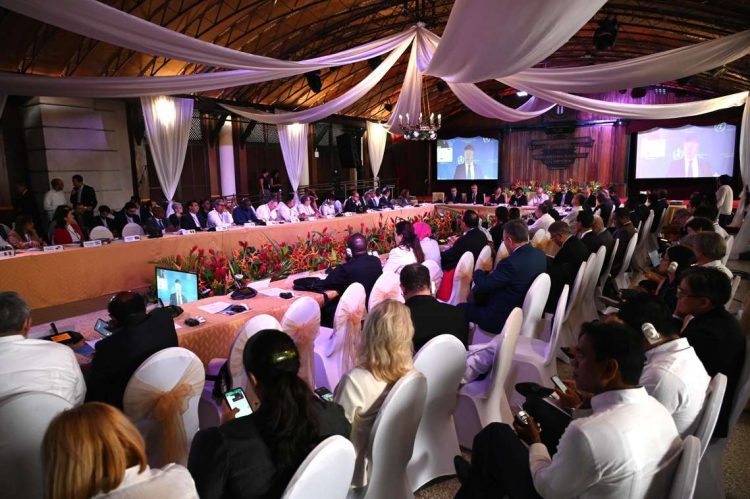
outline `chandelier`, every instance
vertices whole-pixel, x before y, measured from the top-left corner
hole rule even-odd
[[[402,131],[404,139],[409,140],[416,141],[437,140],[437,132],[441,126],[441,114],[437,114],[437,118],[431,111],[426,90],[421,103],[422,109],[426,109],[426,115],[420,111],[418,118],[415,122],[411,119],[409,113],[406,113],[405,117],[399,114],[398,119],[399,125]]]

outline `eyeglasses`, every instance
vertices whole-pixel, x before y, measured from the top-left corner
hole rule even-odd
[[[702,296],[689,294],[682,289],[682,288],[678,287],[676,291],[676,294],[677,298],[703,298],[701,297]]]

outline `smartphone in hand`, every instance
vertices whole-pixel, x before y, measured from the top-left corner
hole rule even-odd
[[[515,415],[515,419],[520,425],[525,426],[529,426],[529,417],[528,413],[519,406],[516,405],[515,407],[517,411]]]
[[[333,394],[328,388],[324,387],[319,387],[314,390],[314,393],[321,399],[325,401],[332,402],[333,402],[334,396]]]
[[[238,409],[240,410],[235,414],[235,418],[246,416],[252,414],[253,410],[242,388],[240,387],[227,391],[224,395],[226,401],[231,410]]]
[[[552,375],[551,379],[553,383],[562,393],[566,393],[568,389],[568,388],[558,375]]]

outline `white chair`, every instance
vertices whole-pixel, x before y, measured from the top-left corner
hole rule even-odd
[[[559,298],[554,315],[550,337],[548,341],[523,336],[519,337],[513,357],[513,365],[506,384],[508,398],[514,402],[523,402],[513,387],[519,382],[532,381],[544,386],[552,386],[551,377],[557,373],[556,358],[562,325],[565,314],[569,293],[569,285],[565,285]]]
[[[679,458],[679,462],[675,471],[671,489],[669,495],[669,499],[691,499],[695,491],[697,478],[699,470],[701,447],[700,442],[695,436],[687,436],[683,441]]]
[[[565,323],[566,334],[564,336],[562,346],[570,347],[576,345],[577,341],[577,335],[582,324],[588,320],[586,312],[586,306],[585,301],[588,296],[589,289],[594,286],[598,277],[597,265],[597,254],[595,253],[589,256],[586,263],[583,279],[581,283],[579,294],[577,302],[568,315],[568,319]]]
[[[467,302],[471,287],[473,276],[474,260],[473,253],[466,251],[461,257],[455,269],[453,280],[453,285],[450,298],[446,303],[452,305]]]
[[[734,275],[731,281],[731,291],[730,298],[725,305],[726,310],[729,311],[734,300],[737,292],[741,283],[741,275]]]
[[[492,249],[489,245],[483,246],[483,248],[477,258],[474,270],[492,271],[493,269]]]
[[[456,395],[466,364],[466,350],[463,345],[455,336],[445,334],[434,338],[424,345],[414,357],[414,369],[422,373],[427,381],[427,394],[422,417],[416,436],[413,453],[407,468],[409,480],[414,491],[435,478],[454,474],[453,457],[460,453],[453,415],[456,405]]]
[[[199,412],[200,428],[203,429],[220,425],[222,410],[221,406],[222,400],[216,400],[213,396],[214,386],[222,366],[227,362],[230,379],[230,388],[242,387],[253,406],[257,405],[258,399],[249,384],[243,361],[244,348],[249,338],[259,331],[266,329],[272,329],[281,330],[281,324],[273,317],[266,314],[260,314],[248,320],[235,338],[229,350],[229,358],[215,358],[210,360],[206,369],[207,378],[199,405]]]
[[[584,321],[590,321],[597,320],[599,316],[596,304],[597,288],[599,282],[599,278],[606,258],[606,247],[601,246],[595,255],[596,257],[594,262],[590,281],[587,281],[587,285],[584,289],[584,295],[580,304],[580,308]]]
[[[568,347],[577,345],[577,335],[581,324],[572,324],[570,318],[574,310],[578,310],[583,294],[587,272],[587,262],[583,262],[579,268],[573,287],[569,295],[568,302],[562,324],[560,334],[560,345]]]
[[[695,430],[694,435],[701,441],[700,454],[700,458],[705,453],[716,425],[726,389],[727,381],[727,377],[721,373],[717,373],[712,379],[709,385],[703,408],[698,425]]]
[[[601,273],[600,274],[595,292],[596,304],[597,311],[602,311],[607,308],[608,304],[605,303],[603,294],[606,283],[610,277],[612,267],[619,247],[620,239],[615,239],[609,260],[607,260],[605,255],[605,264]]]
[[[442,280],[443,276],[443,272],[439,264],[432,260],[425,260],[422,265],[424,265],[428,270],[430,275],[430,279],[432,284],[432,294],[434,295],[440,287]]]
[[[123,238],[129,236],[139,235],[140,236],[144,236],[145,232],[143,228],[139,225],[135,223],[127,223],[123,228],[121,234]]]
[[[523,304],[523,323],[520,336],[530,338],[537,338],[542,329],[542,317],[546,303],[548,299],[551,286],[551,281],[550,276],[546,273],[542,273],[533,281],[526,293]]]
[[[369,481],[366,487],[350,492],[349,497],[361,497],[365,499],[401,499],[414,497],[406,471],[408,463],[413,453],[414,443],[418,427],[421,419],[427,391],[427,382],[424,376],[416,371],[411,371],[398,381],[385,399],[373,426],[368,447]]]
[[[90,232],[89,237],[91,240],[95,240],[99,239],[104,240],[110,240],[114,239],[112,232],[108,228],[101,226],[97,226],[92,228]]]
[[[150,466],[161,467],[169,463],[186,464],[191,441],[199,427],[198,406],[205,379],[203,364],[193,352],[179,347],[172,347],[160,351],[152,355],[141,364],[131,377],[126,387],[123,398],[123,411],[135,424],[144,436]]]
[[[636,247],[638,240],[638,236],[636,232],[629,241],[624,254],[622,265],[617,275],[613,276],[616,284],[619,289],[627,289],[630,284],[629,275],[630,277],[630,271],[629,271],[631,263]]]
[[[725,242],[726,242],[726,251],[725,256],[721,259],[722,263],[726,266],[730,256],[732,250],[734,245],[735,238],[733,235],[729,235]]]
[[[727,438],[713,438],[704,453],[701,460],[696,488],[696,498],[725,498],[725,493],[722,466],[722,460],[725,449],[732,434],[732,430],[736,424],[750,397],[750,336],[746,338],[744,363],[734,396],[728,424],[729,434]]]
[[[508,317],[501,333],[491,340],[494,345],[495,357],[491,371],[484,379],[465,384],[458,392],[458,401],[454,415],[455,423],[460,445],[466,448],[471,448],[476,434],[491,422],[503,422],[511,424],[512,418],[509,403],[505,394],[505,383],[511,368],[512,361],[523,320],[523,311],[519,308],[515,308]]]
[[[503,242],[498,249],[496,253],[494,264],[495,268],[499,262],[503,259],[509,256],[509,254],[507,248]]]
[[[538,229],[534,234],[531,240],[531,244],[536,248],[546,243],[546,242],[550,237],[548,232],[544,229]]]
[[[383,273],[375,282],[369,296],[368,305],[368,310],[372,310],[376,306],[383,301],[390,299],[403,303],[404,301],[400,286],[400,278],[399,274],[391,273]]]
[[[356,455],[352,443],[347,439],[339,435],[335,435],[326,439],[315,447],[298,468],[282,495],[282,499],[305,499],[318,498],[345,499],[349,491],[354,469]]]
[[[638,231],[638,240],[631,264],[632,269],[637,273],[642,272],[648,265],[648,241],[650,234],[650,230],[652,226],[654,218],[654,211],[651,210],[645,222],[642,222],[642,226]]]
[[[41,392],[24,392],[7,398],[0,403],[0,484],[1,496],[9,499],[38,498],[44,497],[44,472],[41,446],[44,435],[52,419],[60,413],[72,407],[70,403],[57,395]]]
[[[362,322],[365,312],[366,291],[361,283],[353,283],[344,292],[340,298],[334,317],[334,328],[321,327],[320,332],[314,342],[315,362],[315,386],[320,387],[327,387],[333,392],[343,373],[348,372],[353,366],[361,333]]]
[[[320,332],[321,310],[317,302],[312,297],[300,297],[294,301],[284,314],[281,321],[281,330],[288,334],[294,341],[300,354],[300,365],[299,376],[308,383],[311,389],[315,389],[314,368],[314,351],[313,344]]]

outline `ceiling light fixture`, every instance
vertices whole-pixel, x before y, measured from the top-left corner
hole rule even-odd
[[[593,37],[593,43],[597,50],[602,50],[609,49],[613,47],[618,34],[619,25],[615,17],[608,17],[608,18],[598,21],[598,27],[595,31]]]

